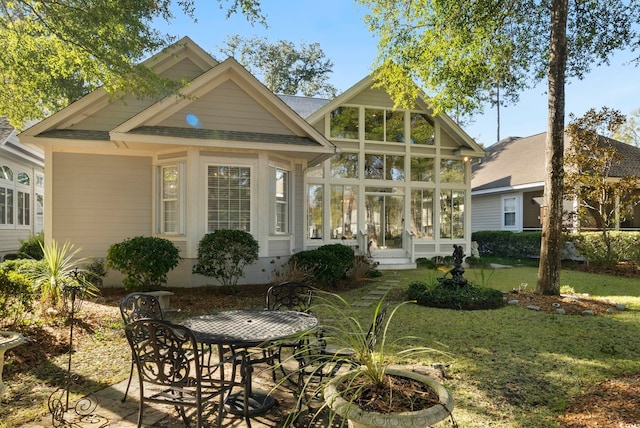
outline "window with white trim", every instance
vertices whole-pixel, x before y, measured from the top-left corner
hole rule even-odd
[[[224,229],[241,230],[251,233],[251,168],[242,166],[207,165],[207,232]]]
[[[14,225],[14,186],[15,188],[13,170],[9,167],[3,164],[0,168],[0,225]]]
[[[514,196],[510,197],[502,197],[502,226],[507,229],[511,229],[516,228],[517,210],[517,198]]]
[[[175,164],[173,165],[164,165],[160,167],[160,178],[161,176],[160,191],[161,195],[160,202],[160,217],[159,221],[160,227],[160,233],[165,234],[177,234],[181,232],[180,178],[180,165]]]
[[[289,232],[289,172],[281,169],[275,168],[275,227],[274,232],[278,234],[285,234]]]

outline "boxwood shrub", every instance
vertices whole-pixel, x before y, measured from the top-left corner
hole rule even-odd
[[[478,286],[468,283],[467,285],[457,287],[444,284],[439,284],[430,289],[426,289],[416,297],[417,303],[420,305],[432,307],[465,310],[493,309],[503,307],[505,304],[503,293],[499,290]],[[417,291],[420,287],[414,284],[413,287],[413,292]]]
[[[294,263],[311,271],[316,272],[316,285],[321,287],[326,285],[333,286],[346,275],[347,271],[353,267],[355,258],[355,254],[353,248],[340,244],[328,244],[315,249],[302,251],[294,254],[290,260],[290,263]]]

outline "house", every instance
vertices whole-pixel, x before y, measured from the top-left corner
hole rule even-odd
[[[515,232],[541,230],[540,216],[543,199],[545,172],[545,156],[546,132],[526,137],[513,137],[502,140],[486,149],[486,157],[473,164],[472,171],[472,231],[491,230],[507,230]],[[609,138],[609,141],[622,156],[622,162],[612,165],[610,178],[632,175],[640,176],[640,149]],[[619,229],[640,229],[640,207],[636,206],[633,217],[620,223]],[[572,201],[566,201],[564,209],[567,213],[574,211],[575,207]],[[569,147],[570,141],[565,136],[565,148]]]
[[[21,240],[26,240],[32,235],[43,231],[44,207],[44,153],[40,148],[27,146],[19,141],[16,130],[11,126],[5,117],[0,117],[0,259],[7,254],[14,253],[20,248]]]
[[[372,79],[367,77],[333,100],[275,95],[232,58],[218,62],[187,37],[168,48],[145,62],[161,75],[190,82],[180,92],[158,99],[139,99],[126,94],[114,98],[99,89],[24,131],[20,138],[45,148],[46,191],[52,198],[45,211],[45,239],[68,241],[81,248],[83,257],[104,258],[109,245],[134,236],[151,235],[171,239],[179,248],[184,261],[168,276],[171,286],[195,286],[213,283],[213,279],[191,274],[200,238],[216,229],[240,229],[250,232],[260,244],[259,261],[247,268],[244,283],[268,283],[274,270],[296,252],[332,243],[343,243],[396,267],[415,267],[415,258],[451,254],[454,244],[470,247],[470,158],[484,155],[483,150],[446,115],[432,117],[422,99],[413,110],[395,110],[384,90],[372,88]],[[119,284],[117,275],[109,273],[105,285]]]

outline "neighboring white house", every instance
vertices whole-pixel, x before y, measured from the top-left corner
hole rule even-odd
[[[513,137],[502,140],[486,149],[487,157],[475,161],[472,170],[472,231],[495,230],[507,230],[515,232],[541,230],[540,216],[543,198],[545,171],[545,152],[546,132],[527,137]],[[622,157],[622,162],[613,165],[609,174],[612,178],[630,175],[640,176],[640,148],[609,139],[611,143]],[[618,229],[640,229],[640,207],[636,206],[633,217],[619,224]],[[566,213],[576,210],[572,201],[567,201],[564,208]],[[565,137],[565,148],[569,147],[570,141]]]
[[[0,259],[9,253],[15,253],[21,245],[20,241],[43,230],[44,186],[44,154],[42,150],[36,147],[30,147],[20,143],[15,130],[4,117],[0,117]]]
[[[366,78],[333,100],[274,95],[232,58],[218,62],[187,37],[144,63],[162,75],[191,82],[181,90],[181,96],[172,95],[157,100],[137,98],[124,94],[114,99],[100,89],[24,131],[19,138],[45,148],[46,193],[52,197],[45,208],[45,240],[68,241],[82,248],[83,257],[104,258],[109,245],[134,236],[153,235],[171,239],[180,249],[184,261],[168,277],[171,286],[196,286],[215,282],[211,279],[191,274],[199,241],[206,233],[220,228],[248,230],[260,243],[259,261],[248,269],[243,283],[270,282],[272,271],[293,253],[331,243],[348,244],[396,267],[415,267],[415,258],[451,254],[454,244],[470,248],[470,158],[484,155],[483,150],[446,115],[432,117],[422,99],[413,110],[395,110],[389,97],[382,89],[372,89],[372,79]],[[110,273],[104,284],[115,285],[120,278]]]

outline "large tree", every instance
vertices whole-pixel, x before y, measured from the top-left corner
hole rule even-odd
[[[113,94],[121,90],[128,91],[140,96],[157,94],[176,87],[181,82],[172,82],[161,78],[140,64],[140,60],[173,42],[174,37],[159,32],[152,27],[154,19],[173,20],[172,3],[176,3],[182,12],[195,20],[194,0],[0,0],[0,80],[2,87],[0,94],[0,115],[8,117],[13,126],[20,128],[29,119],[38,119],[58,110],[99,86]],[[264,23],[259,0],[218,0],[228,15],[241,12],[252,22]]]
[[[322,96],[335,97],[337,89],[327,82],[333,67],[332,61],[326,58],[323,51],[318,43],[307,44],[303,43],[297,48],[293,42],[281,40],[271,44],[266,37],[243,37],[239,35],[231,35],[226,40],[224,46],[220,48],[221,52],[236,59],[259,79],[272,91],[276,93],[292,95],[300,94],[306,96]]]
[[[548,86],[548,128],[546,150],[546,171],[543,225],[537,291],[543,294],[559,294],[559,278],[562,240],[563,162],[565,80],[569,77],[581,78],[594,66],[606,64],[616,50],[640,47],[640,0],[616,1],[592,0],[358,0],[371,8],[366,18],[371,30],[379,34],[378,58],[375,65],[376,76],[382,86],[388,87],[398,106],[410,106],[417,94],[415,82],[431,97],[429,101],[435,112],[460,112],[469,114],[479,111],[495,86],[499,85],[503,93],[516,93],[523,88],[546,78]]]

